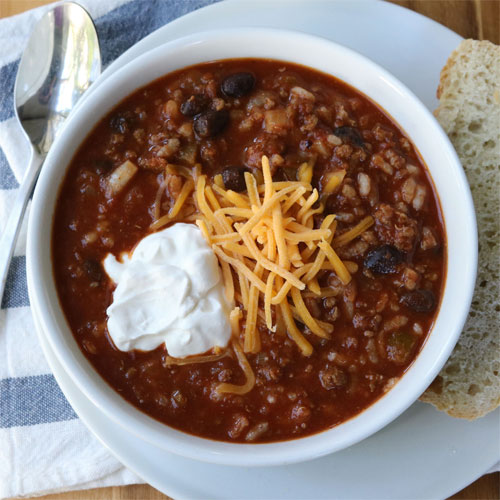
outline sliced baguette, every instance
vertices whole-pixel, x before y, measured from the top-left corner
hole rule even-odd
[[[477,218],[479,238],[479,262],[477,282],[470,312],[462,334],[451,356],[434,382],[420,398],[455,417],[470,419],[478,418],[500,406],[500,198],[500,47],[487,41],[464,40],[451,55],[442,71],[437,94],[441,104],[435,111],[435,115],[452,142],[461,160],[472,190]]]

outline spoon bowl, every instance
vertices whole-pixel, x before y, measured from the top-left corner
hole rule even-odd
[[[40,154],[46,154],[54,140],[59,129],[82,95],[97,78],[101,70],[101,61],[97,34],[93,23],[88,13],[76,3],[64,3],[47,12],[36,25],[21,59],[15,85],[15,104],[17,116],[29,140]]]
[[[30,162],[14,203],[0,243],[0,298],[2,298],[13,249],[28,200],[32,192],[45,157],[69,114],[83,94],[101,73],[101,59],[98,39],[95,27],[89,14],[77,4],[68,2],[57,5],[46,13],[36,25],[21,59],[15,84],[15,109],[18,120],[32,146],[32,153]]]

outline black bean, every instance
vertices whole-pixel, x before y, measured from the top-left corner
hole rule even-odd
[[[229,166],[224,168],[222,172],[222,178],[226,189],[238,192],[246,191],[246,185],[244,175],[245,171],[249,171],[246,168],[238,166]]]
[[[255,84],[255,79],[254,75],[248,72],[241,72],[230,75],[224,79],[221,85],[221,89],[223,94],[229,97],[239,98],[249,93],[253,88]]]
[[[197,137],[202,139],[214,137],[215,136],[223,131],[229,122],[229,113],[227,109],[223,109],[218,111],[208,110],[197,115],[194,120],[194,130]]]
[[[405,293],[400,297],[400,302],[407,306],[411,309],[416,312],[430,312],[434,310],[436,305],[435,297],[432,291],[428,290],[424,290],[416,290]]]
[[[136,123],[137,119],[135,113],[128,111],[118,113],[111,118],[110,123],[111,128],[115,131],[123,134],[129,132],[133,127]]]
[[[383,245],[370,251],[367,255],[364,261],[364,264],[366,268],[376,273],[383,274],[390,274],[396,272],[398,266],[404,259],[404,254],[392,245]]]
[[[334,129],[333,131],[335,135],[349,142],[358,147],[364,148],[364,141],[359,131],[352,127],[346,126],[342,126]]]
[[[113,162],[111,160],[104,158],[100,158],[102,159],[96,159],[93,164],[93,169],[98,176],[103,176],[110,172],[113,166]]]
[[[100,263],[92,259],[86,259],[83,264],[84,269],[87,274],[92,282],[100,282],[103,277],[102,269]]]
[[[196,94],[190,96],[187,100],[182,103],[180,109],[181,113],[185,116],[192,117],[203,112],[207,108],[209,101],[207,97],[202,94]]]

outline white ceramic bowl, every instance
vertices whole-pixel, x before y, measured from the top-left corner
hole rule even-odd
[[[85,99],[72,116],[48,155],[34,195],[29,224],[27,257],[30,300],[35,313],[55,354],[79,389],[110,418],[130,432],[163,449],[191,458],[220,464],[253,466],[274,465],[303,461],[342,449],[361,440],[385,426],[412,404],[433,380],[448,357],[458,338],[469,308],[475,279],[477,259],[477,245],[475,216],[468,184],[455,152],[446,136],[431,114],[407,88],[383,69],[357,53],[327,40],[295,32],[276,30],[250,28],[200,33],[167,43],[141,56],[113,74]],[[299,63],[333,75],[361,91],[383,107],[406,132],[420,152],[430,171],[440,199],[445,221],[448,256],[445,291],[435,325],[418,358],[392,390],[359,415],[332,429],[300,439],[268,444],[236,444],[214,441],[186,434],[169,427],[147,416],[120,397],[96,372],[81,352],[68,326],[57,297],[52,271],[51,252],[51,233],[56,196],[66,169],[78,147],[97,123],[111,108],[138,88],[174,70],[205,61],[243,57],[269,58]]]

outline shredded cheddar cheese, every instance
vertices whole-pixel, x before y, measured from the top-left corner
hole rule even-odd
[[[339,241],[344,244],[355,238],[374,222],[367,218],[354,228],[335,240],[336,223],[334,215],[326,215],[319,229],[313,229],[313,215],[323,211],[323,205],[315,206],[319,198],[319,192],[311,186],[312,167],[304,163],[299,170],[299,181],[273,182],[268,159],[262,158],[262,174],[264,185],[259,185],[256,178],[249,172],[245,173],[246,194],[226,190],[217,179],[210,189],[203,175],[198,178],[196,198],[202,221],[208,221],[205,225],[201,224],[202,232],[218,257],[222,267],[224,281],[231,290],[230,294],[240,301],[245,322],[243,352],[254,353],[260,349],[260,335],[256,324],[262,320],[267,329],[275,333],[278,329],[278,322],[282,321],[288,334],[296,343],[304,355],[310,355],[313,349],[296,324],[296,320],[306,326],[310,332],[322,338],[328,338],[333,330],[333,326],[315,319],[307,308],[302,295],[307,289],[313,296],[322,297],[323,292],[316,277],[322,269],[333,270],[344,284],[351,280],[349,270],[354,268],[353,264],[345,265],[332,247],[332,241]],[[230,281],[226,266],[230,267],[236,280]],[[233,292],[235,285],[240,289]]]
[[[326,339],[332,337],[333,325],[313,317],[306,304],[310,297],[323,298],[334,296],[336,292],[320,286],[317,275],[323,270],[334,271],[343,284],[348,284],[358,268],[356,263],[342,260],[335,250],[349,243],[374,224],[373,217],[367,217],[340,236],[336,235],[337,223],[333,214],[326,215],[319,228],[314,228],[314,215],[323,213],[324,207],[317,190],[311,185],[313,165],[304,162],[297,171],[298,181],[273,182],[268,159],[264,156],[262,160],[262,175],[256,176],[248,172],[244,174],[246,193],[239,193],[225,189],[221,175],[215,176],[211,185],[207,184],[207,177],[197,170],[185,181],[179,196],[167,215],[160,218],[152,225],[155,229],[176,217],[190,195],[197,210],[196,223],[219,260],[227,299],[237,304],[230,317],[233,334],[232,348],[247,379],[245,385],[220,384],[217,392],[243,394],[253,388],[256,379],[244,353],[259,353],[261,342],[259,324],[279,336],[287,334],[297,345],[303,355],[310,356],[314,348],[306,337],[308,333]],[[334,191],[341,183],[346,171],[337,171],[328,178],[321,195]],[[304,334],[295,322],[306,326]]]

